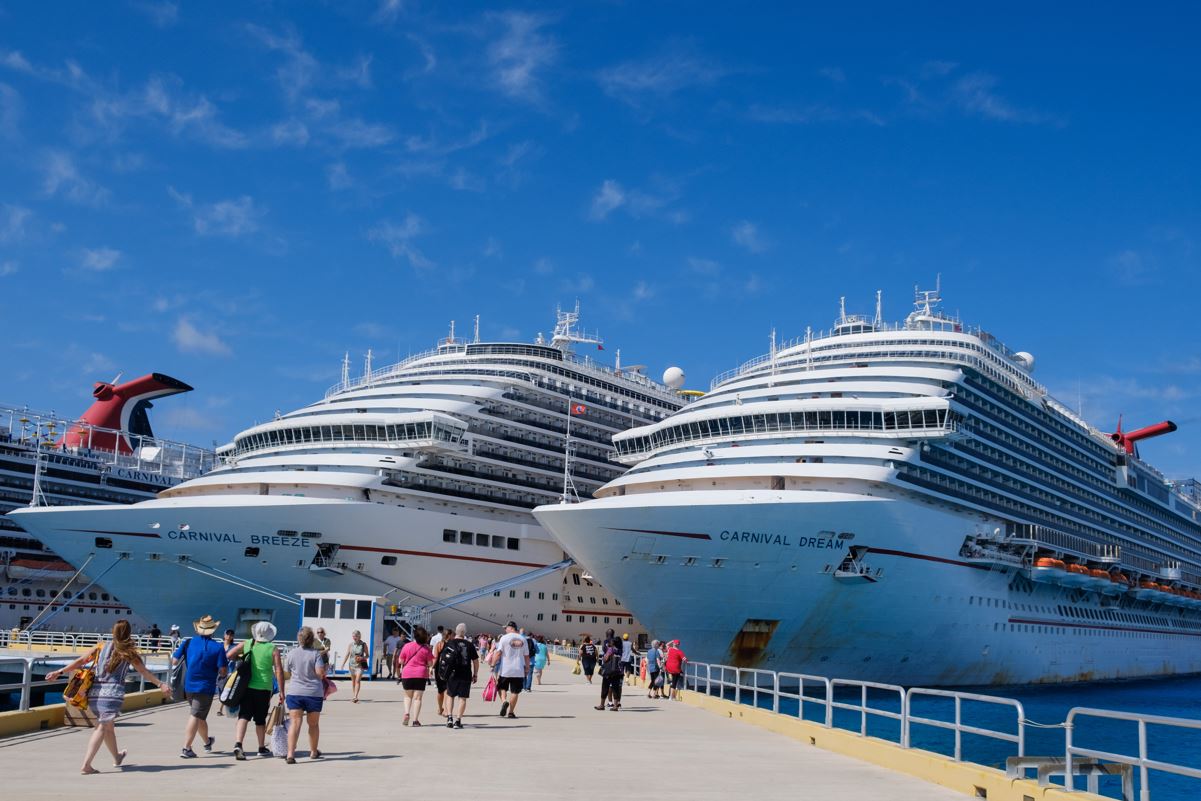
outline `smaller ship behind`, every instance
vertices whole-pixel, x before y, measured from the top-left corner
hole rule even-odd
[[[149,625],[84,569],[78,571],[21,528],[7,512],[20,507],[92,504],[128,504],[154,497],[159,492],[214,468],[216,457],[212,451],[155,437],[148,416],[153,400],[191,391],[193,387],[168,375],[152,373],[127,382],[96,382],[92,392],[94,401],[79,419],[70,420],[49,412],[0,405],[0,629],[25,628],[32,624],[54,630],[79,631],[107,630],[118,616],[130,617],[136,629]]]

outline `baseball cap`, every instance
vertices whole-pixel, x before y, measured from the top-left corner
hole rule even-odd
[[[516,629],[518,628],[518,624],[514,621],[510,620],[506,625],[506,627]]]

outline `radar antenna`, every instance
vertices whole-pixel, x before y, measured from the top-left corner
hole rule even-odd
[[[580,305],[577,299],[573,311],[563,311],[560,306],[556,308],[557,319],[550,345],[565,352],[570,352],[573,344],[595,344],[599,349],[603,349],[603,341],[596,332],[590,335],[585,331],[577,330],[580,314]]]

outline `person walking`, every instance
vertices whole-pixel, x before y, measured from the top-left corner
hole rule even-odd
[[[230,628],[224,631],[222,645],[223,653],[228,653],[235,643],[235,633],[234,629]],[[217,703],[217,716],[225,716],[223,704]],[[220,692],[220,684],[218,684],[218,692]]]
[[[384,653],[381,665],[381,672],[386,671],[386,679],[393,679],[395,672],[394,665],[396,656],[401,646],[401,638],[398,630],[390,627],[388,636],[384,639],[383,646]]]
[[[430,668],[434,660],[433,654],[429,646],[430,634],[424,627],[416,626],[413,632],[414,639],[402,647],[397,659],[401,669],[401,678],[404,695],[404,715],[402,721],[402,726],[422,727],[419,718],[424,691],[428,684]]]
[[[533,665],[536,654],[536,641],[524,628],[520,628],[519,633],[525,640],[528,653],[528,661],[526,665],[526,672],[524,679],[523,687],[526,692],[532,690],[533,680]]]
[[[467,623],[460,623],[455,626],[454,638],[444,646],[455,652],[455,658],[446,680],[446,700],[447,728],[463,729],[462,721],[471,687],[478,679],[479,653],[475,646],[467,637]]]
[[[679,700],[679,694],[683,687],[684,667],[688,659],[680,648],[679,640],[674,640],[669,643],[667,652],[664,662],[664,668],[667,674],[667,679],[670,684],[670,700]]]
[[[549,657],[549,652],[543,636],[540,635],[534,638],[536,642],[536,648],[533,665],[533,672],[536,684],[541,686],[542,682],[542,674],[548,663]]]
[[[315,646],[326,653],[327,663],[332,667],[337,660],[332,651],[332,644],[330,638],[326,636],[325,629],[319,627],[315,633]]]
[[[328,670],[327,651],[318,648],[313,629],[305,625],[297,633],[298,647],[289,652],[285,664],[288,676],[286,688],[281,682],[281,698],[284,698],[289,717],[287,764],[295,764],[295,755],[302,719],[307,723],[310,747],[309,759],[320,759],[322,755],[318,747],[320,734],[319,722],[324,700],[324,680]]]
[[[72,673],[84,665],[94,662],[95,679],[87,694],[88,706],[97,716],[97,725],[87,743],[81,774],[88,775],[99,773],[91,764],[103,743],[112,754],[114,767],[120,767],[127,755],[126,750],[119,750],[115,732],[115,722],[124,703],[126,675],[131,667],[164,693],[166,699],[171,699],[171,689],[146,667],[132,639],[132,628],[127,620],[119,619],[111,627],[112,640],[96,644],[91,650],[65,667],[50,672],[45,677],[47,681],[55,681],[65,673]]]
[[[579,657],[584,675],[589,684],[593,684],[593,677],[598,658],[598,649],[590,635],[584,634],[583,641],[579,649]]]
[[[434,672],[434,679],[437,692],[437,707],[439,715],[445,717],[448,713],[445,708],[447,683],[446,678],[440,675],[436,669],[439,657],[442,651],[451,639],[449,630],[444,630],[442,639],[436,642],[431,640],[432,664],[435,668]]]
[[[626,684],[636,684],[637,679],[636,674],[636,664],[639,654],[630,639],[629,632],[622,634],[622,654],[621,661],[625,677]]]
[[[352,703],[358,703],[363,673],[369,666],[369,655],[367,645],[362,639],[360,631],[356,630],[352,632],[352,641],[349,645],[343,660],[343,668],[349,667],[352,683]]]
[[[660,644],[659,640],[653,640],[650,647],[647,651],[645,657],[647,661],[648,698],[663,698],[661,679],[663,656],[660,650]]]
[[[235,760],[246,760],[243,743],[250,720],[255,722],[259,757],[270,757],[272,753],[266,745],[266,721],[274,691],[273,686],[283,687],[283,670],[278,650],[274,643],[278,629],[268,621],[260,621],[252,627],[252,639],[235,645],[227,654],[228,659],[242,655],[250,664],[250,677],[240,705],[236,729],[234,751]]]
[[[189,705],[189,716],[185,729],[185,741],[180,754],[181,758],[192,759],[198,757],[192,747],[195,737],[200,734],[204,751],[211,753],[215,739],[209,735],[207,720],[217,688],[218,680],[226,675],[228,662],[225,648],[212,637],[221,623],[208,614],[192,623],[197,636],[182,641],[172,655],[171,664],[185,663],[184,693]]]
[[[602,680],[601,703],[594,708],[602,711],[606,709],[606,704],[613,711],[620,711],[624,674],[621,662],[621,641],[612,637],[606,640],[600,662],[600,672]]]
[[[518,632],[518,625],[513,621],[509,621],[506,626],[506,632],[495,644],[494,649],[499,655],[499,679],[497,685],[498,690],[506,694],[500,709],[500,716],[516,720],[515,710],[521,693],[524,687],[526,674],[529,672],[530,654],[526,641]]]
[[[173,653],[178,646],[182,638],[180,627],[176,624],[172,624],[169,631],[168,636],[170,643],[170,649]]]

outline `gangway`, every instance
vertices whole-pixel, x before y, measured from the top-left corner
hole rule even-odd
[[[568,558],[559,562],[491,584],[484,586],[419,607],[420,611],[430,614],[448,608],[454,607],[481,597],[511,588],[559,571],[576,564],[573,559]]]

